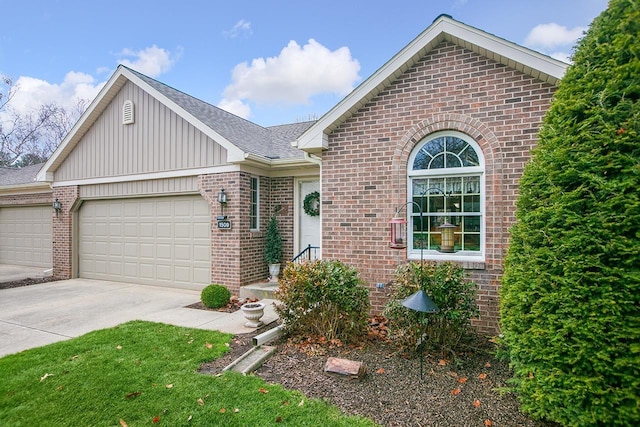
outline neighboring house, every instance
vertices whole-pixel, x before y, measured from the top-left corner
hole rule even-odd
[[[11,264],[37,267],[47,270],[52,268],[52,195],[50,183],[36,181],[36,176],[43,164],[39,164],[17,169],[0,167],[0,264]]]
[[[356,267],[370,289],[373,309],[380,312],[386,300],[383,284],[390,282],[396,267],[410,259],[452,260],[462,264],[479,287],[480,315],[475,324],[482,333],[498,332],[498,293],[509,228],[513,224],[518,180],[534,146],[542,119],[568,65],[459,22],[443,15],[318,121],[265,128],[225,112],[121,65],[65,140],[38,173],[37,182],[49,183],[62,208],[58,218],[53,212],[53,267],[56,278],[82,277],[196,288],[211,282],[222,283],[236,293],[241,286],[267,277],[264,255],[264,231],[269,216],[275,212],[284,234],[285,258],[290,258],[309,244],[321,247],[321,258],[342,260]],[[401,207],[399,215],[408,220],[407,248],[399,251],[389,247],[389,222]],[[320,217],[309,217],[302,208],[304,197],[318,189],[321,194]],[[455,252],[442,253],[440,226],[446,221],[454,225]],[[224,213],[232,223],[231,229],[218,229],[216,219],[223,211],[216,198],[223,187],[228,198]],[[411,210],[411,200],[423,208],[423,222],[417,209]],[[0,213],[8,200],[0,192]]]

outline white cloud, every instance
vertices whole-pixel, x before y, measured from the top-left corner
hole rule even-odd
[[[224,99],[218,103],[218,107],[226,111],[236,115],[243,118],[248,118],[251,113],[251,109],[249,105],[245,103],[238,99],[229,100]]]
[[[151,77],[155,78],[171,69],[181,54],[182,49],[178,49],[178,53],[173,55],[167,50],[154,45],[144,49],[136,51],[129,49],[123,49],[120,53],[121,56],[134,58],[132,59],[121,59],[117,62]]]
[[[536,47],[546,49],[552,49],[563,46],[571,46],[578,40],[588,28],[582,27],[575,27],[571,30],[566,27],[555,23],[539,24],[530,31],[525,40],[525,44]]]
[[[232,29],[224,32],[224,35],[229,38],[235,38],[241,36],[247,37],[253,34],[251,26],[251,22],[242,19],[236,23]]]
[[[67,73],[62,83],[58,84],[50,83],[44,80],[26,76],[22,76],[17,79],[14,86],[16,90],[15,94],[10,103],[10,107],[15,111],[21,114],[27,114],[33,112],[43,105],[52,103],[73,111],[79,100],[92,100],[97,94],[106,82],[97,83],[92,76],[84,73],[76,72],[71,71]]]
[[[306,45],[300,46],[294,41],[290,41],[277,57],[256,58],[249,65],[246,61],[235,66],[232,73],[232,83],[225,88],[220,106],[226,105],[238,108],[241,102],[244,106],[242,110],[248,113],[242,117],[248,117],[250,112],[249,101],[261,104],[308,104],[311,97],[321,94],[331,93],[343,96],[349,93],[359,79],[360,63],[351,57],[350,49],[344,47],[332,51],[311,38]]]

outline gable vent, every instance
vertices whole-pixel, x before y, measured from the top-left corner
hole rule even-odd
[[[135,123],[134,122],[134,105],[132,101],[130,100],[126,100],[123,105],[122,116],[122,121],[124,125],[131,124]]]

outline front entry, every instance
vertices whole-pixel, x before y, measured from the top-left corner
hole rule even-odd
[[[299,224],[297,236],[296,255],[310,245],[313,247],[320,247],[321,243],[321,237],[320,232],[321,228],[320,215],[316,216],[312,216],[305,212],[303,204],[306,197],[311,193],[316,192],[320,192],[320,184],[318,179],[301,180],[298,181],[297,191],[298,189],[298,224]],[[312,257],[320,258],[320,250],[315,250],[311,252]]]

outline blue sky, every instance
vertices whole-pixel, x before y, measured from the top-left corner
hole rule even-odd
[[[445,13],[460,21],[511,41],[559,58],[569,55],[577,37],[607,5],[607,0],[407,0],[400,2],[354,0],[305,2],[301,1],[233,0],[185,0],[181,1],[113,0],[103,2],[60,0],[0,0],[0,74],[10,77],[19,89],[11,104],[17,111],[32,109],[42,102],[56,102],[64,107],[75,104],[77,98],[93,99],[120,62],[173,87],[212,104],[220,106],[264,126],[294,122],[321,116],[431,24],[438,15]]]

